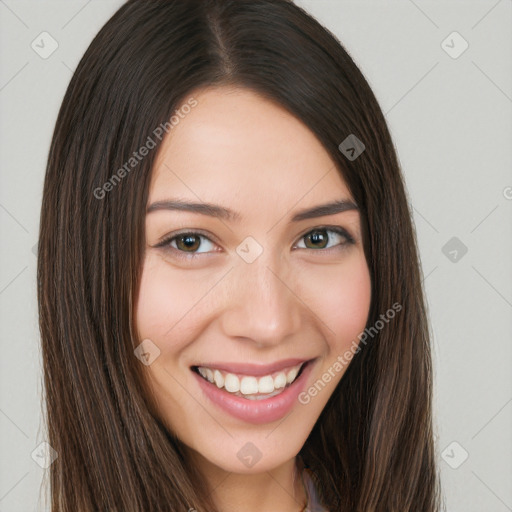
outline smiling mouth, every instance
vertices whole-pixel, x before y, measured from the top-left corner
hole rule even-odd
[[[218,388],[232,395],[252,400],[263,400],[280,394],[295,382],[301,374],[304,368],[311,361],[305,361],[294,366],[262,376],[239,375],[214,368],[210,368],[205,366],[194,366],[190,368],[205,380],[214,385]]]

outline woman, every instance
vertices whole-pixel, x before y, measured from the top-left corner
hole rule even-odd
[[[366,80],[337,39],[292,2],[284,0],[128,0],[93,40],[72,78],[59,113],[50,152],[43,195],[38,262],[38,286],[49,442],[59,455],[50,468],[51,511],[320,511],[438,511],[439,495],[432,424],[432,376],[428,328],[416,246],[402,175],[384,117]]]

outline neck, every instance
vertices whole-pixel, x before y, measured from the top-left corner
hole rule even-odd
[[[208,483],[208,487],[212,489],[211,495],[219,512],[265,512],[303,512],[307,502],[307,495],[303,485],[301,473],[301,465],[297,464],[296,457],[271,470],[247,474],[234,473],[223,470],[195,452],[194,462],[197,464]]]

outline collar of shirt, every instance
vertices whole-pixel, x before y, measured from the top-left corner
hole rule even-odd
[[[304,512],[330,512],[324,508],[321,504],[319,500],[318,494],[316,489],[309,469],[305,468],[303,470],[303,479],[307,494],[308,494],[308,504]]]

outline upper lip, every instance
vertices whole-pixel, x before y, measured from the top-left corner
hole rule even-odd
[[[212,362],[193,365],[196,367],[204,367],[221,370],[229,373],[256,376],[261,376],[266,375],[288,368],[293,367],[299,364],[309,361],[310,359],[293,358],[289,359],[285,359],[269,364],[255,364],[247,363],[225,362]]]

